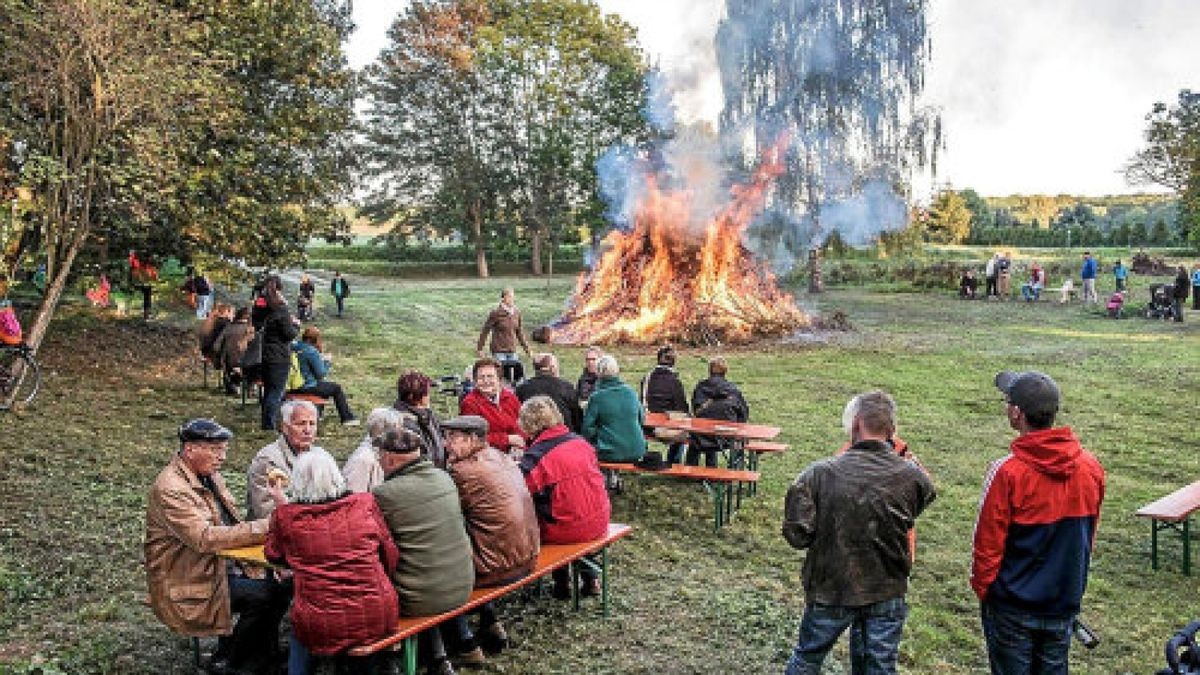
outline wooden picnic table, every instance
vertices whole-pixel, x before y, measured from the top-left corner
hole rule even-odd
[[[758,471],[758,453],[746,453],[746,443],[756,441],[769,441],[777,437],[783,430],[779,427],[750,423],[744,423],[695,417],[684,417],[672,419],[667,413],[646,413],[645,426],[683,431],[716,439],[718,446],[727,456],[727,467],[731,469],[748,469],[752,471]],[[736,487],[736,505],[740,507],[743,486],[739,482]],[[734,507],[735,491],[730,491],[728,496],[730,512]],[[750,493],[754,493],[757,484],[750,483]]]
[[[632,463],[602,462],[598,463],[601,470],[639,474],[648,474],[701,482],[714,499],[714,531],[718,531],[731,520],[735,509],[732,499],[728,499],[732,494],[732,490],[726,490],[726,486],[739,486],[743,483],[755,484],[760,476],[759,472],[717,467],[708,467],[674,464],[667,468],[654,470],[641,468]]]

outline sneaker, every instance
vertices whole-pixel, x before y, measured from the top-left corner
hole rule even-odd
[[[484,651],[491,655],[495,655],[500,653],[509,645],[509,639],[502,623],[498,622],[489,626],[479,633],[477,637],[480,644]]]
[[[442,658],[436,660],[428,666],[426,671],[427,675],[456,675],[456,672],[452,664],[446,658]]]
[[[603,589],[599,578],[594,578],[583,583],[580,590],[581,595],[588,597],[601,596]]]
[[[486,658],[482,650],[479,646],[475,646],[470,649],[458,653],[454,658],[458,665],[467,668],[482,668],[486,663]]]
[[[353,418],[342,422],[342,426],[347,427],[357,427],[361,425],[361,422],[357,418]]]

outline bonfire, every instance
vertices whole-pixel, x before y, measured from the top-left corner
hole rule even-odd
[[[791,296],[778,289],[773,273],[741,242],[743,233],[764,206],[768,187],[784,170],[779,146],[769,151],[747,184],[733,186],[729,201],[704,223],[693,223],[691,195],[686,189],[666,189],[652,176],[636,208],[631,230],[613,230],[602,243],[602,254],[592,270],[581,275],[563,316],[547,327],[544,336],[550,342],[565,344],[659,343],[668,341],[709,345],[744,342],[789,333],[808,325],[808,317],[797,309]]]

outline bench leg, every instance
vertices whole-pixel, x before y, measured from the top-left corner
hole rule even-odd
[[[418,643],[417,636],[416,635],[405,638],[403,645],[404,661],[404,669],[405,675],[416,675],[417,671],[417,647]]]
[[[602,594],[601,598],[602,610],[602,616],[607,618],[609,615],[609,604],[608,555],[608,547],[604,547],[601,551],[601,576]]]
[[[191,643],[193,658],[193,662],[196,668],[201,668],[201,658],[200,645],[198,637],[191,637]]]
[[[568,572],[571,589],[573,608],[576,612],[580,609],[579,574],[579,570],[575,562],[568,563]]]
[[[1159,525],[1157,520],[1151,519],[1152,535],[1152,543],[1151,552],[1152,570],[1158,570],[1158,539]]]
[[[1185,576],[1190,576],[1190,530],[1189,525],[1190,517],[1184,519],[1182,525],[1183,549],[1183,572]]]
[[[758,471],[759,459],[759,453],[749,451],[747,465],[749,470],[754,471]],[[751,496],[755,495],[757,491],[757,483],[751,483],[747,485],[747,494]]]
[[[203,388],[207,390],[208,384],[208,360],[202,360],[203,380]]]
[[[714,496],[714,522],[715,524],[714,531],[718,533],[720,529],[724,524],[725,492],[725,484],[718,482],[710,486]]]

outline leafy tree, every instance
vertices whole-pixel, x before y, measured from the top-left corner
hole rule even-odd
[[[996,217],[994,212],[984,199],[973,189],[966,189],[959,192],[967,208],[971,213],[971,228],[979,227],[984,228],[993,227],[996,223]]]
[[[1155,222],[1149,233],[1149,242],[1154,245],[1167,245],[1171,243],[1172,239],[1172,235],[1164,221],[1160,219]]]
[[[1188,239],[1195,246],[1200,247],[1200,93],[1185,89],[1179,92],[1175,105],[1157,102],[1146,117],[1147,125],[1144,135],[1146,146],[1132,157],[1125,167],[1126,180],[1132,185],[1159,185],[1174,191],[1180,198],[1180,217],[1188,233]]]
[[[1109,244],[1115,246],[1128,246],[1130,243],[1130,226],[1126,223],[1122,222],[1111,230],[1109,234]]]
[[[1149,243],[1148,231],[1144,222],[1136,222],[1130,227],[1129,242],[1129,246],[1143,246]]]
[[[965,241],[971,229],[971,212],[968,208],[966,200],[956,191],[948,189],[942,191],[935,199],[931,206],[928,221],[926,227],[930,241],[956,244]]]

